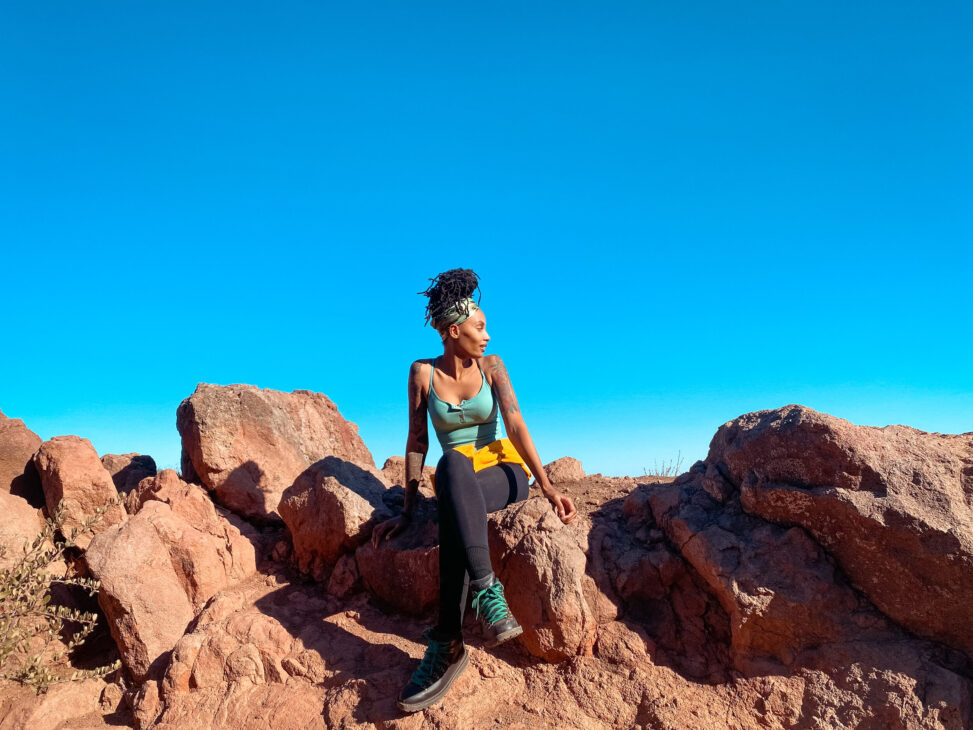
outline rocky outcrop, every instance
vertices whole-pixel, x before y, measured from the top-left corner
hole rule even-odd
[[[649,652],[656,662],[672,666],[685,676],[715,684],[727,681],[727,667],[731,664],[729,618],[699,573],[689,564],[656,523],[649,504],[654,495],[667,490],[671,478],[639,486],[632,480],[589,477],[584,483],[588,489],[600,484],[618,497],[597,500],[598,506],[591,514],[592,528],[588,536],[588,573],[597,585],[598,653],[604,656],[637,660],[642,652]],[[642,634],[619,636],[619,623]]]
[[[42,443],[40,437],[25,426],[22,420],[9,418],[0,413],[0,492],[7,492],[23,498],[36,507],[44,506],[44,496],[40,480],[32,461],[33,456]]]
[[[102,464],[109,473],[118,492],[124,494],[131,492],[139,483],[143,479],[157,475],[156,463],[151,456],[134,453],[129,453],[124,455],[106,454],[101,457]]]
[[[583,469],[581,461],[577,459],[565,456],[553,461],[543,466],[548,478],[552,484],[556,484],[583,480],[586,475]]]
[[[326,457],[333,456],[361,467],[375,469],[373,458],[358,434],[356,426],[342,418],[335,404],[322,394],[302,390],[287,393],[244,385],[223,386],[200,384],[194,393],[180,405],[177,411],[177,426],[182,438],[183,452],[182,473],[191,480],[197,479],[215,494],[222,504],[248,518],[258,520],[278,520],[277,507],[283,492],[309,467]]]
[[[747,515],[733,502],[720,504],[693,482],[656,490],[649,499],[654,519],[683,557],[705,581],[708,590],[719,602],[729,621],[732,654],[738,668],[746,671],[750,660],[771,656],[785,664],[792,663],[797,652],[824,644],[861,638],[871,622],[882,623],[879,617],[861,607],[853,590],[838,576],[824,551],[802,530],[772,525]],[[855,614],[862,611],[861,621],[854,621]]]
[[[92,527],[93,533],[97,534],[124,520],[126,516],[124,508],[117,503],[118,493],[109,474],[102,464],[90,440],[74,436],[59,436],[43,443],[34,456],[33,460],[41,479],[48,513],[53,514],[59,503],[63,500],[65,531],[77,528],[88,518],[93,517],[99,508],[111,504]],[[84,549],[92,539],[90,534],[80,534],[77,539],[78,545]]]
[[[287,527],[264,525],[260,535],[237,515],[211,501],[214,494],[167,471],[141,481],[126,499],[132,516],[94,538],[84,558],[103,585],[100,600],[133,683],[127,693],[137,728],[301,728],[538,727],[659,730],[711,728],[960,730],[973,725],[973,660],[963,639],[967,585],[971,459],[970,437],[926,434],[902,427],[867,429],[797,406],[741,416],[718,430],[708,456],[677,479],[583,476],[568,459],[549,464],[553,482],[573,497],[581,513],[572,525],[562,525],[544,498],[527,499],[488,517],[492,562],[524,634],[501,647],[485,650],[470,611],[465,630],[471,666],[455,683],[446,701],[413,716],[399,713],[394,701],[424,650],[419,638],[434,615],[438,589],[437,503],[420,497],[414,521],[406,531],[374,548],[368,538],[376,521],[399,511],[404,495],[390,464],[384,471],[336,455],[309,460],[282,490],[278,507]],[[272,410],[240,430],[243,440],[294,428]],[[18,712],[0,700],[0,726]],[[952,618],[934,623],[926,600]],[[869,571],[884,572],[881,586],[868,582]],[[934,624],[924,635],[912,622],[920,619]],[[906,606],[903,584],[917,606]],[[904,573],[902,586],[890,574]]]
[[[867,429],[797,406],[746,415],[722,427],[714,437],[709,456],[671,484],[647,484],[638,487],[624,500],[625,530],[616,518],[592,532],[592,573],[605,595],[617,600],[619,619],[641,625],[652,644],[652,655],[690,675],[725,683],[729,666],[748,677],[778,675],[801,679],[802,704],[780,709],[798,727],[816,727],[821,718],[834,727],[964,727],[971,719],[970,659],[942,645],[915,638],[864,589],[831,546],[848,539],[866,544],[882,537],[854,532],[834,515],[827,531],[837,543],[819,539],[806,492],[857,493],[863,482],[869,486],[867,500],[884,498],[896,488],[874,477],[890,469],[879,460],[871,462],[871,470],[849,455],[857,452],[893,453],[893,449],[855,446],[856,430],[873,439],[901,433],[902,427]],[[797,505],[789,518],[767,521],[767,505],[759,506],[759,489],[774,490],[783,483],[790,487],[776,499]],[[961,476],[968,439],[950,437],[955,476]],[[950,485],[934,486],[937,477],[915,477],[913,481],[945,494],[933,502],[950,504]],[[954,530],[965,531],[962,519],[939,512],[937,516]],[[910,562],[903,542],[888,541],[901,547],[894,559],[904,566]],[[937,464],[948,464],[951,456],[940,451],[934,458]],[[895,500],[884,503],[888,516],[894,516]],[[903,693],[912,698],[910,702],[890,701]],[[674,627],[683,630],[681,642],[674,641]],[[950,565],[954,556],[944,553],[939,560]],[[858,505],[866,500],[853,494],[848,499]],[[913,503],[914,519],[926,520]],[[820,481],[839,483],[840,487],[821,486]],[[898,586],[893,580],[884,589],[894,591]],[[706,661],[686,661],[695,654]],[[964,648],[953,636],[948,643]],[[837,421],[838,428],[820,427]]]
[[[740,505],[749,513],[778,524],[800,526],[835,560],[855,588],[863,592],[882,613],[913,632],[955,646],[973,657],[973,548],[973,434],[949,435],[926,433],[905,426],[865,427],[797,405],[745,415],[722,427],[715,435],[707,461],[740,495]]]
[[[156,477],[143,480],[136,493],[137,513],[126,522],[101,533],[91,543],[85,557],[91,573],[102,583],[99,600],[126,666],[140,681],[158,674],[165,665],[168,653],[184,633],[188,624],[208,600],[225,587],[256,572],[255,544],[258,538],[253,528],[232,515],[218,513],[209,496],[198,486],[182,482],[172,470],[165,470]]]

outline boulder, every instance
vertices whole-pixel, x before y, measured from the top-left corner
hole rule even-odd
[[[40,437],[25,426],[22,420],[9,418],[0,413],[0,492],[7,492],[22,497],[36,507],[41,507],[44,503],[44,496],[40,480],[32,461],[33,456],[42,443]]]
[[[225,587],[256,572],[256,545],[261,540],[256,530],[237,516],[225,511],[221,513],[201,487],[183,482],[173,470],[164,470],[158,476],[144,480],[137,489],[140,506],[136,517],[150,521],[166,544],[172,559],[172,563],[195,609],[199,609],[212,596]]]
[[[134,489],[142,479],[157,475],[156,463],[151,456],[132,453],[119,455],[113,454],[106,454],[101,457],[101,462],[110,475],[119,493],[126,494]]]
[[[572,656],[589,654],[596,638],[596,609],[594,603],[595,584],[586,573],[587,562],[584,545],[590,525],[579,519],[571,526],[562,524],[545,498],[536,497],[510,506],[489,516],[489,541],[494,570],[504,586],[508,605],[524,629],[520,639],[529,652],[550,662],[559,662]]]
[[[0,570],[11,568],[18,563],[23,554],[24,547],[30,545],[44,527],[44,520],[39,509],[35,507],[19,496],[0,490],[0,514],[4,515],[0,523],[0,543],[6,547],[5,553],[0,556]]]
[[[136,517],[106,530],[93,539],[86,552],[85,559],[91,573],[101,584],[98,599],[126,668],[139,683],[162,671],[167,663],[168,654],[185,632],[194,615],[194,608],[182,579],[174,567],[168,547],[150,520],[145,517]],[[166,505],[156,502],[161,512]]]
[[[390,539],[382,541],[376,549],[369,541],[359,547],[355,554],[356,565],[364,587],[392,608],[413,615],[426,615],[438,606],[439,586],[439,560],[438,525],[436,519],[437,504],[432,500],[422,500],[417,505],[412,524],[400,534]]]
[[[177,411],[177,426],[182,438],[183,455],[182,473],[191,480],[198,480],[215,494],[224,505],[248,518],[258,520],[279,521],[277,508],[281,495],[309,466],[331,455],[361,467],[375,469],[373,458],[358,434],[357,427],[343,418],[334,403],[322,394],[301,390],[288,393],[245,385],[224,386],[200,384],[192,396],[183,401]]]
[[[212,596],[228,586],[256,572],[256,554],[254,546],[259,537],[254,529],[234,515],[221,515],[201,486],[184,483],[173,470],[165,470],[157,476],[142,481],[134,494],[137,513],[123,525],[99,535],[90,546],[85,557],[92,574],[103,583],[98,597],[124,661],[131,672],[141,678],[157,674],[166,663],[166,654],[183,634],[188,623]]]
[[[961,649],[973,658],[973,529],[973,434],[947,435],[923,432],[906,426],[864,427],[799,405],[747,414],[721,427],[713,439],[707,461],[732,489],[739,489],[741,505],[747,512],[779,524],[800,526],[828,551],[857,589],[865,593],[882,612],[911,631]]]
[[[855,593],[837,574],[826,554],[803,530],[777,526],[743,513],[738,503],[720,504],[705,491],[699,479],[671,487],[658,486],[649,497],[654,518],[684,559],[698,572],[729,618],[732,657],[737,669],[747,670],[755,662],[766,656],[791,665],[797,652],[823,644],[849,640],[866,632],[851,620],[860,607]]]
[[[299,569],[321,580],[327,578],[341,554],[352,551],[369,537],[375,523],[393,516],[382,500],[387,488],[372,472],[334,457],[328,457],[306,470],[283,492],[278,510],[292,536],[293,552]]]
[[[544,470],[552,484],[570,482],[583,480],[586,475],[582,467],[582,463],[578,460],[574,458],[565,456],[555,460],[544,466]]]
[[[118,494],[110,474],[103,466],[91,442],[87,439],[69,435],[56,437],[42,444],[32,459],[41,478],[48,513],[52,514],[63,499],[64,507],[64,529],[68,531],[81,525],[85,519],[94,515],[97,509],[118,499]],[[124,508],[116,502],[106,510],[92,528],[93,534],[97,534],[124,520],[126,516]],[[77,544],[84,549],[91,540],[91,534],[78,535]]]

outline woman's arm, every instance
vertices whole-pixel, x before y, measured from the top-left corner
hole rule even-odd
[[[508,437],[535,477],[536,482],[544,496],[551,501],[560,519],[567,524],[578,514],[571,498],[557,492],[551,485],[535,447],[520,409],[507,371],[500,357],[496,355],[490,355],[484,358],[484,365],[491,377],[491,384],[495,392]]]
[[[410,368],[408,384],[409,431],[407,440],[405,466],[405,496],[402,515],[374,526],[372,542],[376,547],[383,538],[388,539],[404,529],[411,521],[414,510],[424,462],[428,449],[427,401],[422,389],[421,361],[415,361]]]
[[[406,489],[404,511],[410,518],[415,505],[416,496],[421,479],[424,460],[428,450],[427,399],[422,390],[421,363],[417,361],[411,365],[408,382],[409,432],[407,439],[405,473]]]

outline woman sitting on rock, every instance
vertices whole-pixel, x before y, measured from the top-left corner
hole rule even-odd
[[[409,432],[406,450],[406,490],[403,514],[376,526],[372,538],[375,545],[405,529],[411,522],[428,445],[427,410],[444,451],[435,472],[440,538],[440,595],[438,624],[425,632],[429,645],[421,662],[399,697],[398,706],[409,713],[438,702],[470,662],[462,640],[462,622],[468,589],[472,589],[472,606],[485,626],[488,645],[496,645],[523,633],[505,601],[503,587],[492,571],[487,534],[487,514],[527,498],[530,474],[565,524],[577,515],[572,499],[552,489],[521,413],[506,369],[498,355],[483,355],[489,341],[484,314],[472,297],[478,288],[478,276],[470,269],[454,269],[440,274],[423,294],[429,297],[425,320],[438,330],[445,348],[442,357],[414,361],[408,381]],[[498,414],[502,417],[509,438],[501,438]]]

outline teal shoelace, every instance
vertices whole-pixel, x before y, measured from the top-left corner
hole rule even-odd
[[[411,682],[424,689],[440,678],[448,667],[450,641],[438,641],[430,638],[428,646],[422,660],[412,676]]]
[[[504,590],[502,584],[495,581],[491,586],[476,594],[473,599],[472,604],[478,618],[482,614],[485,621],[491,625],[508,617],[509,611],[504,595]]]

